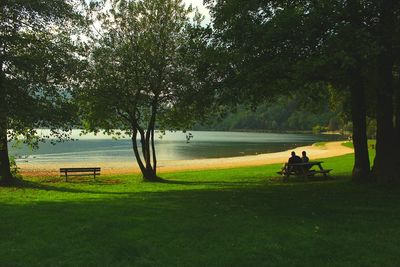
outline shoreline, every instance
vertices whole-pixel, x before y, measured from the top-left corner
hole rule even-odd
[[[263,165],[285,163],[290,156],[290,152],[294,151],[300,156],[302,151],[307,151],[310,160],[339,156],[347,154],[354,153],[353,149],[346,147],[341,144],[345,141],[335,141],[333,142],[328,142],[323,146],[319,146],[313,145],[297,147],[286,151],[236,157],[186,160],[164,160],[158,162],[158,173],[166,173],[178,171],[203,170],[222,169],[240,167],[244,167],[259,166]],[[101,167],[101,174],[105,175],[120,174],[137,174],[141,172],[136,162],[132,157],[132,161],[126,162],[76,162],[72,163],[68,162],[46,163],[36,164],[38,163],[20,162],[17,164],[21,175],[26,176],[59,176],[59,167]]]

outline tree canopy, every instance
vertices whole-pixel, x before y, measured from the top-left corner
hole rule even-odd
[[[207,80],[208,71],[202,58],[207,48],[207,31],[200,26],[201,18],[198,14],[192,19],[188,16],[192,9],[186,7],[181,0],[148,0],[146,1],[111,1],[111,10],[93,10],[101,24],[101,32],[95,32],[88,46],[87,75],[79,95],[83,116],[87,129],[94,132],[102,130],[108,133],[114,133],[115,129],[131,136],[135,157],[145,179],[150,180],[159,180],[156,173],[157,163],[154,141],[155,126],[160,130],[167,129],[184,129],[196,118],[204,116],[206,110],[213,106],[213,92],[211,88],[206,92],[204,84]],[[140,147],[136,142],[138,136],[140,140]]]
[[[9,169],[7,142],[10,138],[24,137],[26,142],[31,142],[35,143],[43,138],[37,135],[37,128],[50,128],[52,134],[60,138],[67,136],[63,130],[69,130],[74,119],[74,109],[71,99],[71,93],[69,89],[74,85],[72,78],[77,71],[78,64],[72,39],[75,31],[83,22],[78,6],[79,2],[67,0],[5,0],[0,3],[0,108],[0,165],[2,182],[8,182],[12,179]]]
[[[246,91],[245,98],[258,100],[278,94],[285,94],[289,91],[299,91],[306,95],[310,93],[310,85],[322,82],[326,84],[325,88],[332,88],[349,95],[350,113],[353,124],[353,136],[355,152],[355,161],[353,179],[359,181],[367,181],[371,178],[366,136],[366,117],[372,102],[366,100],[366,95],[377,95],[376,106],[377,130],[377,156],[374,163],[375,177],[379,179],[393,179],[384,177],[394,177],[398,171],[388,173],[384,170],[393,170],[393,156],[395,127],[399,128],[399,124],[393,125],[393,112],[395,73],[396,68],[394,62],[398,62],[398,54],[394,48],[399,46],[398,34],[399,30],[399,1],[383,1],[379,0],[361,1],[267,1],[263,0],[245,1],[228,1],[210,0],[206,1],[211,9],[215,30],[216,45],[227,48],[222,55],[229,58],[228,70],[221,80],[228,90],[233,82],[237,85],[234,90]],[[243,82],[236,83],[236,78]]]

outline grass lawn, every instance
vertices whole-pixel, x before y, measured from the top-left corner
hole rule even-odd
[[[318,143],[314,143],[313,145],[319,147],[325,147],[327,142],[316,142]]]
[[[139,177],[128,176],[102,176],[97,183],[87,180],[66,183],[58,179],[37,178],[26,181],[23,187],[0,188],[0,266],[380,266],[398,266],[400,257],[400,190],[366,185],[354,185],[349,177],[353,159],[352,154],[325,160],[324,167],[333,169],[334,179],[328,180],[299,181],[295,179],[284,183],[275,174],[281,165],[223,170],[170,173],[161,175],[172,182],[164,184],[141,183]]]

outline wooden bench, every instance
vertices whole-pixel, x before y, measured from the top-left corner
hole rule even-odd
[[[60,176],[64,175],[65,177],[65,181],[68,181],[68,175],[71,176],[84,176],[93,175],[94,180],[96,180],[96,176],[100,175],[101,168],[99,167],[90,167],[88,168],[60,168]],[[68,174],[71,173],[73,174]]]
[[[331,169],[323,169],[322,165],[320,165],[324,162],[310,162],[306,163],[298,163],[290,164],[286,163],[282,169],[281,171],[277,172],[279,174],[285,176],[285,178],[289,178],[290,175],[292,175],[304,177],[314,176],[316,174],[321,174],[325,177],[333,170]],[[310,169],[314,166],[318,166],[319,170],[314,170]]]

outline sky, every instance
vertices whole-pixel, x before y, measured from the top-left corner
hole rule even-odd
[[[185,0],[183,1],[187,4],[192,4],[193,7],[197,7],[198,8],[200,13],[204,15],[206,17],[205,20],[209,21],[210,19],[209,11],[208,10],[203,4],[203,0]]]
[[[210,23],[210,19],[211,21],[209,10],[204,6],[203,1],[204,0],[183,0],[184,3],[188,5],[193,4],[191,5],[195,8],[197,7],[199,12],[204,16],[204,19],[203,24],[207,24]],[[89,2],[89,0],[85,0],[88,2]],[[106,5],[107,7],[107,4]]]

